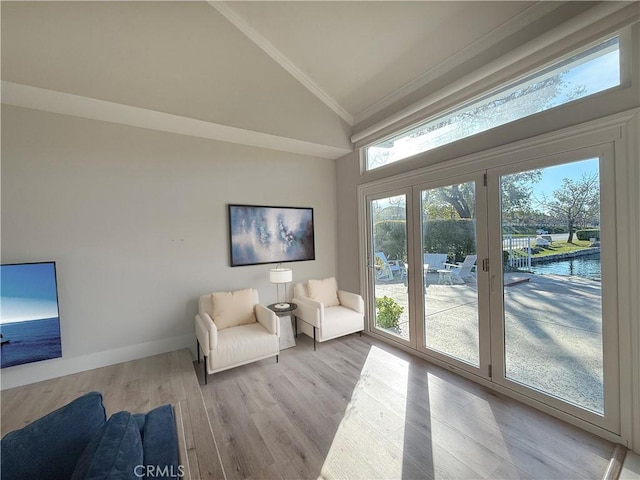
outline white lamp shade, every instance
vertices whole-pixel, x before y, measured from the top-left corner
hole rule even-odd
[[[277,268],[269,270],[269,279],[270,283],[279,284],[292,282],[292,270],[285,268]]]

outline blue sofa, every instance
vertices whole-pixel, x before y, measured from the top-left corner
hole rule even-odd
[[[3,437],[0,443],[0,479],[5,480],[46,479],[57,480],[104,479],[177,478],[183,473],[178,461],[178,444],[174,413],[171,405],[164,405],[145,414],[115,413],[107,420],[102,395],[97,392],[90,392],[18,430],[9,433]]]

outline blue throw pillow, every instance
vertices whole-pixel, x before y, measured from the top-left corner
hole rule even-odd
[[[139,479],[144,471],[143,466],[143,451],[139,427],[135,418],[128,412],[118,412],[110,417],[104,428],[97,432],[82,454],[73,473],[72,480],[94,480]]]
[[[144,453],[144,462],[149,476],[155,479],[175,479],[183,472],[178,470],[178,458],[177,433],[175,419],[173,409],[171,405],[163,405],[147,413],[144,428],[144,441],[143,445]]]
[[[46,479],[57,480],[68,480],[71,476],[78,460],[93,435],[105,424],[106,416],[101,393],[92,392],[78,398],[66,405],[33,422],[19,430],[8,433],[0,443],[0,477],[4,480]]]

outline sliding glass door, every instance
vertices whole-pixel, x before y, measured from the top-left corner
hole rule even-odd
[[[486,214],[484,176],[480,174],[470,177],[449,179],[444,183],[432,183],[414,187],[415,203],[420,206],[414,261],[420,264],[422,275],[420,280],[419,325],[420,339],[418,349],[480,375],[487,370],[480,367],[489,360],[487,348],[482,349],[481,336],[487,338],[488,301],[486,293],[486,282],[483,261],[486,257]]]
[[[602,188],[612,190],[614,174],[611,148],[604,146],[539,158],[459,176],[425,176],[404,187],[367,195],[367,297],[371,332],[410,347],[441,362],[466,371],[527,398],[612,431],[619,431],[617,346],[615,208],[612,196],[602,195]]]
[[[526,169],[501,169],[489,172],[490,193],[496,201],[496,210],[492,216],[491,240],[492,256],[501,259],[491,273],[492,289],[491,304],[492,316],[494,381],[526,395],[607,428],[614,429],[618,403],[615,342],[606,342],[606,335],[617,335],[615,304],[606,294],[609,287],[612,295],[616,284],[613,231],[614,205],[601,192],[602,181],[612,177],[612,163],[605,153],[584,151],[529,164]]]
[[[390,337],[399,342],[410,345],[414,345],[413,324],[410,320],[412,312],[409,301],[408,250],[408,240],[407,203],[411,199],[405,191],[369,197],[367,202],[368,222],[368,276],[371,289],[369,311],[373,313],[372,326],[379,334]]]

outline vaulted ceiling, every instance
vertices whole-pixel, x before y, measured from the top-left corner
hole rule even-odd
[[[349,137],[357,129],[453,70],[476,64],[486,52],[503,53],[527,27],[547,28],[555,14],[567,7],[566,2],[447,2],[356,1],[250,2],[1,2],[3,102],[22,106],[143,126],[160,123],[160,129],[292,151],[334,159],[353,149]]]

